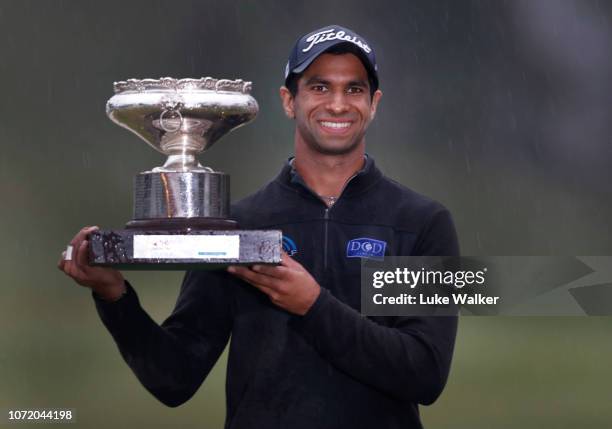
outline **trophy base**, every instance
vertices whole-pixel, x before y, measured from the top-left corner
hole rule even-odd
[[[206,270],[223,268],[232,265],[270,264],[276,265],[281,263],[282,233],[278,230],[247,230],[227,229],[191,230],[183,228],[173,230],[167,229],[164,222],[164,229],[148,229],[98,230],[89,234],[89,265],[108,267],[124,270]]]

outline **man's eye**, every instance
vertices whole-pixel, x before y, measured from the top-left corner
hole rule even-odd
[[[359,94],[364,92],[363,88],[359,87],[349,87],[347,91],[350,94]]]
[[[327,90],[326,86],[322,85],[313,85],[311,88],[311,90],[318,92],[323,92]]]

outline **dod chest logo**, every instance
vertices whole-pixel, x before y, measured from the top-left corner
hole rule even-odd
[[[370,238],[357,238],[349,241],[347,245],[347,257],[376,258],[383,258],[387,243],[383,241]]]
[[[289,255],[290,256],[292,256],[298,253],[297,247],[294,241],[289,237],[285,235],[283,235],[282,240],[282,245],[283,251]]]

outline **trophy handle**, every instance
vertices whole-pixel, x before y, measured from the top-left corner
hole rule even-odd
[[[165,132],[172,133],[180,130],[183,124],[183,117],[180,111],[172,108],[166,108],[161,114],[159,118],[159,125]],[[174,115],[171,117],[166,119],[166,115]],[[178,121],[175,120],[178,119]]]

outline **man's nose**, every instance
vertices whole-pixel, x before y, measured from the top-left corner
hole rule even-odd
[[[336,115],[344,113],[348,110],[348,103],[346,98],[346,94],[342,91],[335,91],[330,94],[330,98],[327,107],[328,111]]]

